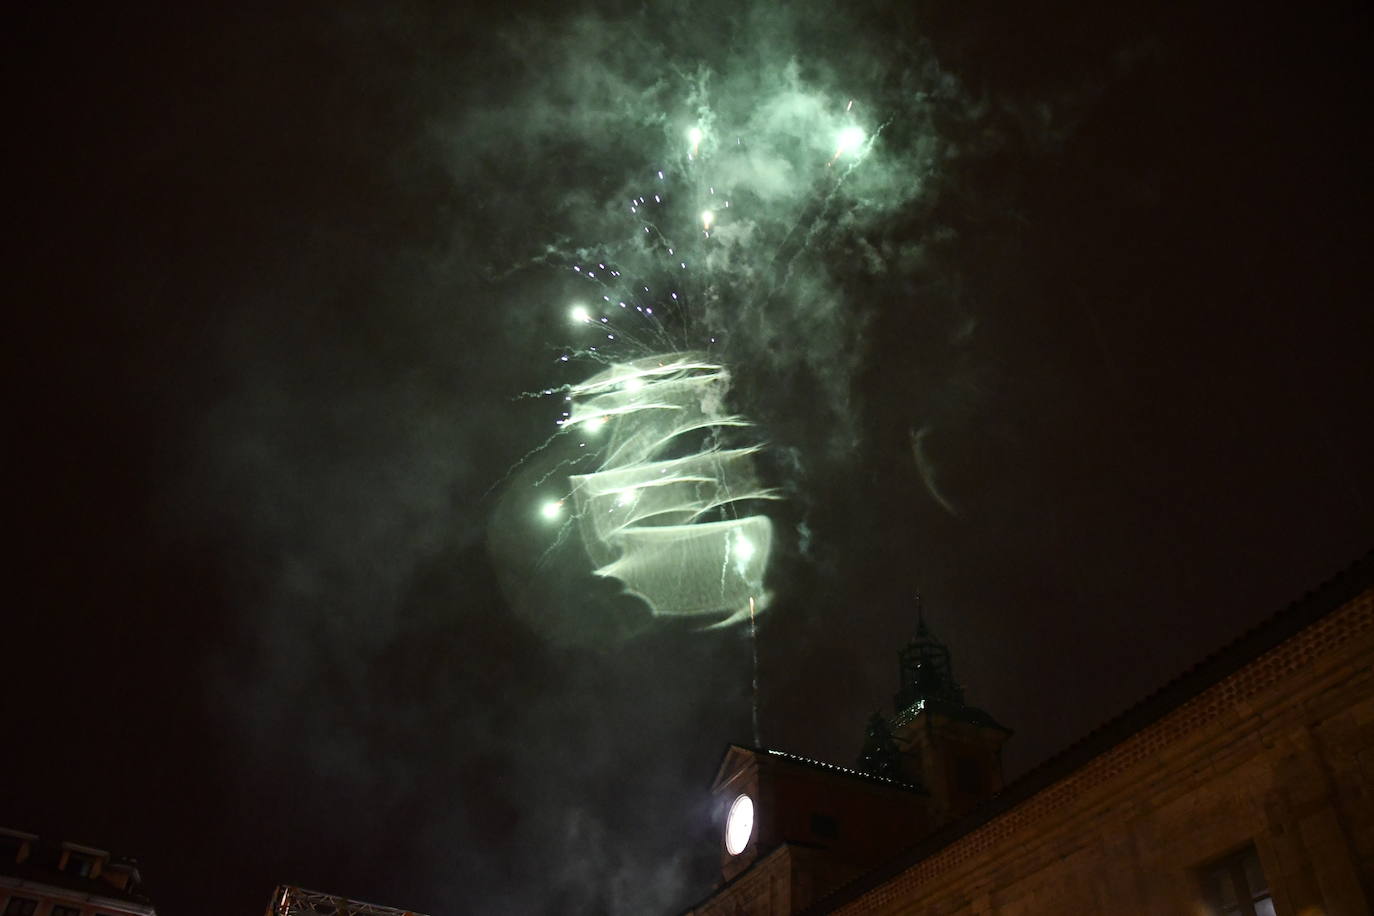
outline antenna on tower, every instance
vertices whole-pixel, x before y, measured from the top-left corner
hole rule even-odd
[[[754,747],[762,749],[761,735],[759,723],[759,661],[755,609],[755,598],[750,595],[749,602],[750,626],[749,630],[752,652],[753,665],[752,678],[752,722]]]

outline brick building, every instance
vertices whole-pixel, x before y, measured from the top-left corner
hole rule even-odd
[[[0,912],[5,916],[155,916],[155,909],[143,890],[140,873],[135,860],[113,856],[104,850],[67,841],[45,842],[34,834],[0,827]]]
[[[831,782],[849,787],[829,794],[788,789],[784,754],[739,748],[729,750],[713,788],[723,813],[722,884],[690,914],[1058,914],[1244,914],[1248,916],[1367,916],[1374,901],[1374,555],[1273,617],[1076,744],[1009,785],[1001,786],[999,750],[1007,731],[965,704],[944,653],[927,631],[904,654],[897,716],[871,723],[860,765],[867,773],[831,768]],[[847,801],[863,780],[890,800],[905,794],[912,817],[875,819],[870,809]],[[806,815],[822,812],[823,836]],[[873,783],[875,771],[892,781]]]

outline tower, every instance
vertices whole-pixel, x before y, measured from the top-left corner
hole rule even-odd
[[[918,786],[777,750],[731,745],[727,749],[711,789],[720,831],[721,883],[710,899],[687,912],[699,916],[718,916],[725,913],[796,913],[880,864],[896,850],[906,848],[930,831],[929,798]]]
[[[930,794],[933,820],[938,824],[957,818],[1003,787],[1001,748],[1012,732],[994,720],[987,712],[966,704],[963,689],[954,677],[951,653],[926,624],[918,596],[916,635],[899,652],[899,687],[894,697],[894,715],[890,721],[870,720],[859,768],[872,773],[878,767],[890,773],[892,748],[898,749],[900,780],[923,786]]]

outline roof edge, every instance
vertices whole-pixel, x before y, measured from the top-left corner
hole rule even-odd
[[[927,836],[883,865],[808,907],[802,916],[823,914],[860,897],[1087,765],[1090,761],[1168,715],[1189,700],[1217,684],[1318,621],[1336,611],[1374,585],[1374,550],[1369,551],[1321,584],[1285,606],[1063,750],[1034,767],[970,813]]]

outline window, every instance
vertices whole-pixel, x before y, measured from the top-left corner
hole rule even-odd
[[[50,916],[80,916],[81,912],[79,908],[55,904],[51,907]]]
[[[1274,916],[1275,911],[1269,887],[1254,846],[1249,846],[1244,849],[1204,868],[1202,878],[1212,912],[1221,916]]]
[[[90,876],[95,862],[89,857],[70,852],[66,870],[82,877],[86,877]]]
[[[5,911],[4,916],[33,916],[37,907],[38,901],[36,900],[15,896],[11,896],[8,902]]]

